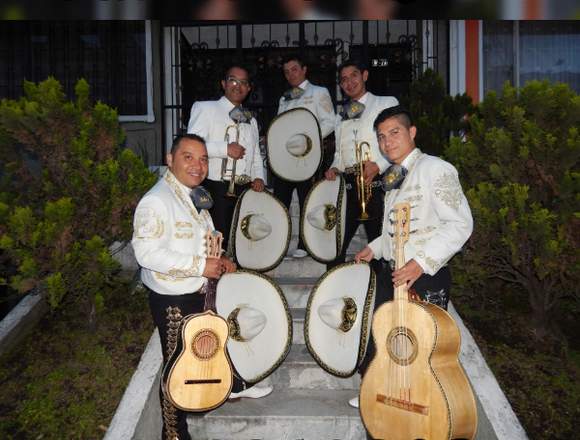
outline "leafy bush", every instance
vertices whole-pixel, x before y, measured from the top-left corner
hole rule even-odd
[[[537,338],[541,339],[559,333],[556,314],[565,300],[578,302],[580,298],[578,290],[579,274],[578,252],[580,223],[580,213],[578,208],[580,175],[578,168],[580,149],[580,98],[565,84],[552,85],[547,82],[531,81],[519,90],[506,84],[501,95],[490,92],[469,121],[467,141],[453,138],[445,154],[458,168],[475,220],[475,230],[460,264],[455,268],[461,271],[459,278],[465,288],[478,290],[490,279],[500,280],[508,286],[514,286],[513,292],[524,291],[532,314],[532,324]]]
[[[413,116],[414,123],[417,128],[416,145],[427,153],[440,156],[449,142],[449,136],[453,133],[458,134],[466,128],[466,117],[474,112],[474,107],[471,99],[467,94],[459,95],[452,97],[447,94],[441,77],[431,69],[427,69],[418,79],[411,84],[408,97],[403,97],[402,102],[410,111]]]
[[[2,100],[0,104],[0,154],[4,160],[0,167],[0,247],[18,270],[7,281],[11,287],[22,292],[38,287],[46,291],[49,304],[54,308],[70,302],[80,303],[91,325],[103,301],[103,290],[112,280],[119,266],[111,257],[108,247],[112,242],[129,240],[131,233],[132,215],[139,198],[156,180],[134,153],[122,147],[124,133],[118,122],[117,111],[100,102],[91,102],[88,83],[81,79],[75,86],[76,101],[67,100],[59,82],[52,77],[38,84],[24,81],[25,95],[18,100]]]

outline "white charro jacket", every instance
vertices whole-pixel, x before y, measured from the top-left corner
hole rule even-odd
[[[212,219],[206,210],[198,211],[194,206],[189,195],[190,189],[180,183],[169,169],[163,176],[143,197],[135,210],[132,243],[137,261],[141,267],[141,279],[145,285],[159,294],[172,295],[179,295],[198,291],[207,280],[202,274],[205,268],[206,254],[205,234],[209,230],[214,230]]]
[[[400,188],[386,192],[385,199],[382,235],[369,243],[376,259],[383,258],[388,261],[394,259],[394,240],[389,233],[394,233],[391,222],[394,218],[391,211],[396,204],[402,202],[409,202],[411,206],[410,237],[404,248],[405,262],[414,258],[426,274],[433,275],[451,259],[462,247],[471,235],[473,228],[473,220],[468,202],[462,190],[455,167],[451,164],[437,157],[428,155],[415,148],[401,164],[408,169],[408,173]]]
[[[227,143],[225,139],[226,128],[235,123],[228,114],[235,106],[223,95],[218,101],[198,101],[193,104],[191,111],[187,132],[198,135],[205,139],[209,158],[208,179],[216,181],[222,180],[222,159],[228,158],[227,170],[231,170],[233,160],[227,156]],[[264,180],[264,166],[259,146],[259,133],[256,119],[252,118],[249,124],[243,123],[239,124],[240,131],[238,143],[246,149],[244,158],[236,161],[236,175],[244,174],[250,177],[252,181],[257,178]],[[233,128],[227,132],[231,135],[230,142],[236,141]],[[228,174],[225,180],[230,180]]]
[[[336,146],[334,159],[331,165],[341,171],[353,166],[356,164],[355,150],[355,141],[360,142],[365,141],[369,143],[371,148],[370,155],[370,160],[376,163],[379,167],[382,174],[390,164],[380,151],[375,133],[373,127],[374,120],[380,112],[386,108],[398,105],[398,100],[390,96],[377,96],[367,91],[358,101],[365,105],[364,111],[359,119],[342,120],[340,115],[336,115],[336,127],[335,132]]]
[[[278,115],[288,110],[296,108],[305,108],[312,112],[316,118],[320,126],[321,134],[323,139],[334,131],[336,118],[330,94],[326,88],[312,84],[307,79],[298,86],[304,90],[304,94],[298,98],[290,100],[285,99],[282,95],[279,101]]]

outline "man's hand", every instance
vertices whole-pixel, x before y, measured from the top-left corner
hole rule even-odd
[[[337,168],[333,167],[332,167],[325,172],[325,177],[327,180],[334,181],[339,171]]]
[[[354,258],[355,262],[359,263],[362,261],[369,262],[373,259],[374,255],[374,254],[372,250],[369,246],[367,246],[364,248],[356,254]]]
[[[363,171],[365,184],[369,184],[373,181],[374,177],[380,172],[378,165],[374,162],[370,161],[364,161],[363,164]]]
[[[412,259],[402,267],[392,273],[392,278],[394,286],[397,287],[402,285],[406,283],[409,289],[417,279],[424,273],[422,267],[413,259]]]
[[[223,271],[223,272],[227,273],[231,273],[236,271],[237,267],[236,264],[227,257],[223,256],[219,258],[222,265]]]
[[[265,186],[264,182],[261,178],[257,178],[252,181],[251,186],[252,190],[256,191],[257,192],[261,192],[264,190]]]
[[[228,144],[227,149],[227,155],[232,158],[235,159],[240,159],[244,157],[245,153],[245,148],[241,145],[236,142],[233,142]]]
[[[219,279],[224,271],[224,267],[222,263],[221,264],[221,259],[215,258],[206,258],[206,263],[204,271],[202,275],[207,278]]]

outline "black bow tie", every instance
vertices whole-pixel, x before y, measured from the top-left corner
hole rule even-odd
[[[212,208],[213,204],[213,199],[210,193],[202,186],[197,186],[192,189],[190,196],[194,205],[198,211],[204,209],[208,209]]]
[[[294,87],[290,89],[289,89],[284,92],[283,96],[285,100],[291,100],[296,99],[300,97],[304,94],[305,90],[299,87]]]
[[[365,110],[365,105],[355,100],[351,100],[343,106],[340,114],[342,118],[342,120],[355,119],[359,118]]]
[[[394,189],[399,189],[405,178],[407,174],[408,170],[404,166],[395,164],[389,167],[386,171],[381,180],[381,186],[383,191],[387,192]]]
[[[235,106],[229,113],[230,118],[235,122],[240,123],[250,123],[251,120],[253,116],[251,111],[241,106]]]

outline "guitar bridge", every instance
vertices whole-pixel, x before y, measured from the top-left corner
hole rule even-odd
[[[220,379],[200,379],[198,380],[185,380],[184,383],[185,385],[196,384],[215,384],[220,383],[223,381]]]
[[[377,402],[380,402],[393,407],[412,412],[424,415],[429,415],[429,407],[421,405],[407,401],[386,396],[381,394],[377,394],[376,398]]]

